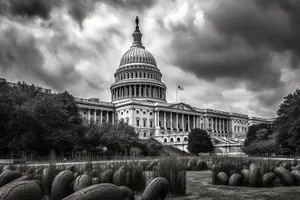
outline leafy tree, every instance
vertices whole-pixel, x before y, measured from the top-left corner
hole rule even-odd
[[[66,152],[72,152],[79,143],[80,137],[82,137],[85,130],[84,126],[82,124],[82,120],[78,112],[78,108],[72,96],[66,92],[58,94],[50,94],[42,93],[38,87],[24,83],[20,83],[15,87],[10,87],[1,83],[0,90],[0,150],[3,154],[7,154],[10,152],[18,152],[22,151],[27,152],[35,152],[41,155],[48,155],[49,151],[54,149],[57,153]]]
[[[131,150],[135,148],[135,150],[139,149],[142,154],[146,155],[149,150],[146,145],[139,140],[137,135],[133,127],[121,121],[120,123],[114,125],[105,123],[100,125],[92,124],[89,126],[87,131],[84,137],[83,145],[85,150],[97,153],[102,152],[103,147],[109,148],[107,149],[117,155],[123,154],[121,155],[129,154]]]
[[[287,154],[299,154],[300,152],[300,96],[300,91],[298,88],[295,92],[286,96],[283,101],[280,105],[278,111],[277,109],[277,114],[278,116],[275,125],[278,133],[276,138],[278,143],[279,144],[280,144],[283,150],[286,150],[282,153]]]
[[[270,125],[265,123],[261,123],[259,124],[255,124],[250,126],[246,135],[246,138],[244,142],[244,146],[248,146],[249,145],[256,140],[261,140],[268,139],[269,135],[272,135],[273,132]]]
[[[189,152],[195,155],[197,155],[201,152],[212,152],[214,148],[210,137],[208,133],[204,130],[196,128],[196,129],[191,130],[191,131],[188,136],[188,148]]]
[[[278,150],[278,146],[276,141],[274,132],[270,125],[265,123],[260,123],[262,124],[257,124],[250,126],[245,140],[244,143],[243,149],[245,153],[250,154],[257,154],[261,155],[267,153],[273,153],[277,151]]]

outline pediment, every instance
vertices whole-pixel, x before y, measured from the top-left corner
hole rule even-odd
[[[176,103],[178,104],[174,104],[169,107],[172,108],[183,110],[191,111],[195,111],[190,105],[183,103]]]

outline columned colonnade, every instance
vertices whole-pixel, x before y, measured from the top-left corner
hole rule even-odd
[[[87,123],[91,123],[92,121],[98,124],[105,123],[103,122],[110,123],[114,124],[115,119],[113,111],[106,110],[94,109],[83,109],[83,112],[87,111],[87,116],[86,120]]]
[[[200,115],[194,114],[190,114],[182,113],[167,111],[155,111],[154,115],[155,119],[155,127],[159,127],[162,129],[172,130],[189,131],[192,129],[196,128],[205,129],[211,129],[213,134],[214,133],[229,133],[231,129],[230,128],[230,119],[215,117],[205,117]]]
[[[157,98],[165,100],[165,89],[158,86],[146,85],[124,85],[126,86],[122,86],[112,89],[112,100],[113,100],[126,97],[144,97]]]
[[[230,119],[227,119],[215,117],[209,117],[209,125],[208,125],[210,129],[211,129],[214,134],[214,132],[225,133],[229,133],[230,129]]]
[[[188,114],[175,112],[167,111],[155,111],[154,115],[155,119],[154,119],[156,128],[157,127],[161,127],[159,128],[169,130],[190,131],[191,129],[198,128],[205,129],[204,120],[204,118],[199,115]]]

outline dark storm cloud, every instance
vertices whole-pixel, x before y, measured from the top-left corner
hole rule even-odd
[[[279,68],[272,61],[272,56],[274,52],[281,53],[290,53],[293,64],[291,67],[299,67],[298,63],[300,52],[300,1],[278,0],[256,0],[252,1],[226,0],[222,1],[216,1],[204,10],[204,14],[205,24],[203,28],[196,27],[194,23],[196,12],[190,15],[194,15],[184,22],[170,23],[169,26],[175,35],[171,43],[171,47],[174,54],[171,60],[173,64],[196,75],[198,78],[213,81],[219,78],[232,78],[232,80],[245,82],[249,90],[256,91],[271,88],[278,87],[283,84],[280,80],[281,72]]]
[[[112,6],[117,8],[132,9],[139,11],[144,11],[142,10],[148,9],[152,7],[156,1],[157,0],[101,0],[108,4]]]
[[[26,71],[32,70],[38,72],[40,66],[42,66],[44,61],[43,56],[37,47],[36,41],[34,37],[26,34],[21,35],[15,28],[10,28],[0,32],[0,66],[3,71],[6,71],[14,67],[19,67]]]
[[[7,12],[9,12],[13,15],[15,15],[30,18],[36,17],[40,17],[44,19],[49,19],[50,15],[50,13],[54,7],[61,5],[61,4],[60,0],[12,0],[6,1],[6,6]]]
[[[83,28],[83,23],[85,18],[95,9],[97,5],[103,3],[109,5],[118,9],[126,9],[134,10],[139,12],[151,7],[154,4],[155,0],[149,0],[145,1],[141,0],[0,0],[0,15],[8,15],[24,17],[29,19],[37,17],[47,20],[50,18],[50,13],[56,8],[63,7],[67,7],[68,12],[71,17],[78,23],[81,28]]]
[[[236,35],[241,37],[246,40],[248,44],[254,47],[266,46],[268,48],[273,51],[280,52],[289,51],[293,53],[293,59],[294,61],[298,60],[300,53],[300,40],[299,36],[300,32],[300,1],[294,0],[265,0],[243,1],[232,0],[228,1],[223,1],[211,9],[206,12],[206,18],[216,29],[220,34],[226,34],[229,38]],[[298,62],[294,62],[293,68],[298,66]]]
[[[35,37],[27,33],[21,31],[14,27],[10,27],[1,31],[0,36],[0,71],[6,72],[11,70],[19,74],[28,75],[39,78],[42,81],[55,89],[61,90],[67,85],[75,81],[80,78],[79,74],[75,70],[73,65],[62,63],[58,74],[50,73],[44,65],[45,58],[38,47],[37,41]],[[46,66],[50,68],[52,66]]]

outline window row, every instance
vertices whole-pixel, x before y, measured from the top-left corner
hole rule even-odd
[[[143,132],[138,131],[137,133],[139,136],[140,137],[145,137],[143,138],[147,137],[147,131],[143,131]],[[154,134],[154,132],[152,131],[150,131],[150,136],[151,138]],[[143,135],[142,136],[142,134],[143,134]]]
[[[160,87],[148,85],[130,85],[128,86],[122,86],[111,90],[112,94],[112,100],[113,100],[126,97],[147,97],[154,98],[165,99],[165,89]]]
[[[181,142],[182,141],[180,137],[177,137],[176,142]],[[168,138],[164,138],[164,143],[168,143],[169,142]],[[176,140],[174,138],[170,138],[170,143],[172,143]],[[183,141],[186,141],[184,142],[188,141],[188,137],[184,137]]]
[[[155,60],[154,59],[150,57],[140,56],[127,56],[123,58],[121,58],[123,59],[121,60],[125,62],[121,64],[123,64],[134,61],[139,62],[154,63],[155,63]],[[137,40],[136,38],[133,39]]]
[[[247,127],[234,126],[234,132],[242,132],[246,133],[248,129],[247,128]]]
[[[148,120],[144,118],[144,119],[141,120],[140,118],[136,118],[136,126],[140,127],[142,124],[142,127],[147,127],[147,124]],[[149,127],[152,128],[153,128],[153,121],[151,118],[149,121]]]
[[[126,73],[122,73],[117,75],[116,77],[116,81],[124,80],[124,79],[141,78],[153,79],[156,80],[161,81],[161,77],[157,74],[150,73],[146,72],[128,72]]]
[[[143,114],[144,115],[148,114],[146,113],[149,112],[150,117],[151,115],[152,117],[153,113],[148,111],[142,111],[141,109],[141,111]],[[138,115],[140,112],[140,110],[137,109],[136,112]],[[129,110],[126,110],[126,114],[129,114]],[[122,115],[125,113],[122,111],[119,113]]]

